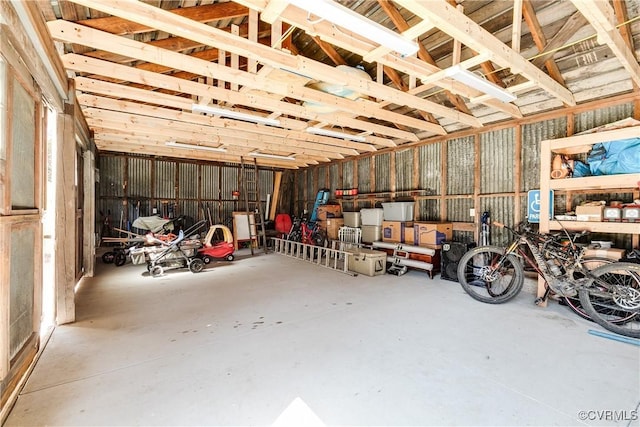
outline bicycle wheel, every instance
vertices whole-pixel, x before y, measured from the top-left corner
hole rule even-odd
[[[115,252],[114,263],[115,265],[119,267],[124,265],[126,262],[127,258],[125,253],[123,252],[117,252],[116,254]]]
[[[591,319],[609,331],[622,335],[636,338],[640,338],[640,264],[615,262],[597,268],[591,272],[596,278],[593,284],[580,290],[580,300],[583,307]],[[619,323],[620,318],[626,318],[625,322]]]
[[[579,316],[587,320],[592,321],[591,317],[587,314],[580,301],[579,295],[572,297],[563,297],[561,304],[565,305],[572,311]],[[616,261],[609,258],[597,257],[589,257],[583,259],[581,263],[587,270],[592,270],[603,265],[612,263]],[[622,317],[618,319],[611,317],[610,321],[617,324],[624,323],[632,319],[634,316],[627,313],[621,313]],[[605,312],[603,313],[612,316],[616,313],[604,307],[600,307]],[[585,276],[575,271],[574,275],[574,279],[579,279]]]
[[[524,274],[522,265],[516,257],[512,255],[504,256],[504,248],[493,246],[484,246],[474,248],[463,255],[459,262],[457,271],[459,281],[464,290],[473,298],[484,303],[495,304],[507,302],[518,294],[522,288],[524,281]]]

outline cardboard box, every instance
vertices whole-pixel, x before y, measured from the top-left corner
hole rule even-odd
[[[386,252],[361,248],[351,249],[345,251],[351,253],[348,257],[348,269],[357,273],[369,276],[381,275],[386,273],[386,260],[387,256]]]
[[[338,240],[339,229],[344,226],[344,219],[340,218],[329,218],[325,221],[326,227],[327,237],[332,240]]]
[[[584,257],[602,257],[610,259],[617,261],[624,256],[626,251],[624,249],[612,248],[601,248],[597,249],[586,249]]]
[[[404,243],[410,245],[414,245],[414,223],[412,222],[407,222],[405,223],[404,234]]]
[[[317,210],[317,219],[321,221],[325,221],[330,218],[338,218],[342,217],[341,209],[341,205],[320,205]]]
[[[601,222],[603,217],[603,206],[576,206],[575,211],[577,217],[577,221]]]
[[[414,245],[420,246],[441,245],[443,241],[452,239],[452,223],[448,222],[414,222]]]
[[[406,223],[401,221],[383,221],[382,230],[382,241],[386,242],[399,243],[404,243],[404,238]]]

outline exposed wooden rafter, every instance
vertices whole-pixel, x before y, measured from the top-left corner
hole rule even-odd
[[[597,34],[598,42],[608,46],[629,73],[636,85],[640,85],[640,66],[633,52],[629,48],[621,35],[616,28],[615,14],[613,8],[608,1],[596,0],[571,0],[579,11],[583,14],[595,30]]]
[[[444,0],[432,1],[426,3],[416,2],[409,0],[396,0],[396,2],[420,16],[428,17],[440,29],[479,53],[489,52],[492,56],[493,61],[504,67],[509,67],[514,74],[521,74],[538,86],[568,105],[575,105],[576,102],[571,92],[545,74],[520,55],[473,21],[449,5]]]

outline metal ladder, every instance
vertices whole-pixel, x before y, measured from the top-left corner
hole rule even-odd
[[[349,263],[348,258],[352,255],[350,252],[335,248],[335,246],[330,248],[318,246],[277,238],[271,238],[274,242],[274,253],[305,261],[313,264],[319,266],[333,270],[352,276],[357,276],[357,273],[349,270]]]
[[[266,234],[264,219],[264,215],[260,198],[259,183],[259,171],[256,159],[254,159],[253,164],[246,164],[244,158],[245,157],[241,157],[240,181],[241,189],[245,204],[245,209],[247,213],[247,219],[249,231],[251,254],[254,255],[253,243],[254,239],[259,243],[261,236],[263,252],[268,253]],[[254,212],[255,222],[252,228],[251,217]]]

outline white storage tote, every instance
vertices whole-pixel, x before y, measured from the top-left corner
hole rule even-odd
[[[379,208],[375,208],[371,209],[361,209],[360,213],[361,221],[362,226],[382,226],[383,220],[383,209]]]
[[[382,203],[383,209],[383,216],[385,221],[413,221],[414,217],[414,202],[393,202],[389,203]]]

